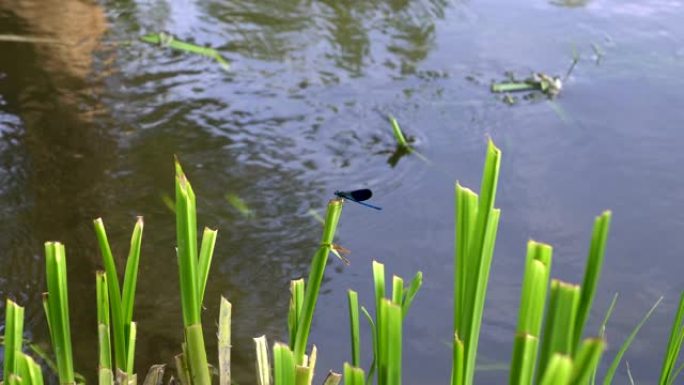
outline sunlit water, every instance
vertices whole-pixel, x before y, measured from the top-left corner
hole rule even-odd
[[[146,217],[135,317],[138,322],[137,371],[142,374],[151,363],[169,362],[180,349],[182,329],[174,248],[174,219],[161,197],[172,194],[172,155],[178,154],[198,196],[199,223],[220,229],[203,317],[208,346],[213,352],[220,294],[233,302],[233,373],[238,384],[253,383],[253,337],[266,333],[270,341],[285,340],[289,280],[305,274],[322,228],[307,212],[322,208],[336,189],[371,187],[382,213],[349,203],[345,205],[337,240],[352,251],[350,267],[331,258],[310,340],[319,347],[319,376],[349,360],[346,288],[358,290],[362,304],[371,307],[371,259],[383,260],[388,271],[408,279],[421,269],[426,280],[405,323],[405,384],[443,384],[449,379],[453,276],[453,188],[456,180],[477,190],[488,134],[503,151],[498,201],[502,214],[480,346],[481,365],[508,363],[514,334],[526,241],[531,238],[555,245],[553,276],[579,283],[594,217],[607,208],[615,212],[602,279],[588,330],[593,334],[615,291],[621,295],[608,331],[610,359],[626,335],[661,294],[665,299],[626,357],[640,382],[655,382],[679,291],[684,289],[682,274],[684,218],[683,135],[684,2],[678,1],[569,1],[565,5],[541,1],[245,1],[103,2],[97,5],[72,0],[59,2],[0,1],[0,35],[40,36],[56,42],[36,44],[0,42],[0,297],[12,297],[27,307],[26,336],[43,345],[49,340],[39,299],[44,285],[42,242],[50,239],[66,242],[77,369],[93,381],[97,364],[94,277],[101,261],[90,221],[102,215],[117,257],[124,258],[136,214]],[[489,83],[512,71],[523,78],[535,70],[563,76],[577,53],[581,58],[555,102],[522,100],[511,108],[489,92]],[[228,73],[208,58],[177,53],[136,42],[140,34],[166,30],[183,39],[216,47],[233,65]],[[388,162],[395,143],[384,114],[394,114],[429,163],[414,155],[401,158],[393,168]],[[245,219],[225,200],[228,192],[241,196],[256,214]],[[504,383],[506,370],[485,370],[477,373],[478,383]],[[363,330],[365,364],[370,362],[369,332]],[[615,383],[627,382],[623,365]]]

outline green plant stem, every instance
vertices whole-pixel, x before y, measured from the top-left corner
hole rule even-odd
[[[306,283],[304,299],[300,316],[297,322],[297,331],[294,346],[294,350],[295,364],[302,365],[304,361],[304,356],[313,317],[313,315],[324,273],[326,264],[342,209],[342,199],[334,199],[329,202],[327,211],[325,224],[320,246],[317,251],[312,260],[309,277]]]

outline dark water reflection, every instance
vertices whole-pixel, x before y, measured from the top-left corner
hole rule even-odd
[[[486,134],[491,134],[504,153],[499,199],[503,214],[481,344],[483,364],[508,361],[526,241],[530,237],[556,245],[554,276],[579,281],[593,217],[608,207],[615,212],[613,232],[591,327],[595,327],[615,290],[622,297],[609,330],[611,352],[660,294],[667,297],[630,352],[632,368],[639,379],[654,379],[682,279],[678,273],[684,249],[678,241],[683,224],[680,169],[684,139],[680,132],[684,55],[681,1],[565,1],[559,4],[533,0],[515,4],[494,0],[471,2],[421,1],[113,1],[91,4],[72,0],[57,2],[0,1],[0,34],[47,37],[64,44],[0,43],[0,250],[0,297],[11,296],[27,306],[27,336],[43,344],[48,338],[39,301],[44,285],[42,242],[59,238],[67,247],[77,368],[92,379],[97,365],[93,273],[101,265],[90,221],[103,216],[117,256],[124,257],[135,215],[144,215],[146,224],[135,318],[139,323],[138,372],[157,362],[167,362],[178,351],[182,332],[174,250],[174,221],[161,196],[172,194],[172,154],[179,155],[198,195],[199,223],[220,229],[204,317],[209,336],[213,334],[219,295],[227,295],[234,305],[234,373],[238,383],[253,383],[253,337],[266,333],[272,340],[285,338],[289,280],[305,273],[321,229],[307,212],[322,208],[334,190],[370,186],[383,213],[352,206],[345,207],[338,240],[353,251],[350,268],[332,260],[311,338],[320,347],[320,374],[348,359],[345,289],[357,288],[363,303],[370,303],[370,259],[386,261],[388,270],[409,278],[418,268],[425,272],[425,284],[406,323],[406,383],[437,384],[448,378],[453,236],[453,181],[478,187]],[[582,57],[559,100],[552,102],[525,102],[510,108],[488,92],[488,83],[509,69],[523,76],[536,69],[562,75],[575,49]],[[217,48],[234,63],[227,73],[206,58],[170,52],[133,42],[140,34],[162,30]],[[430,163],[408,154],[392,166],[394,145],[386,114],[394,114]],[[226,202],[229,192],[243,198],[256,215],[245,219]],[[488,371],[477,373],[481,382],[505,382],[506,372]],[[605,55],[597,66],[593,44]]]

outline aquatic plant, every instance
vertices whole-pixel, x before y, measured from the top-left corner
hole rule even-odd
[[[45,242],[47,292],[43,296],[43,305],[46,316],[53,349],[55,353],[59,380],[61,385],[73,384],[75,379],[73,365],[71,334],[69,314],[67,280],[66,259],[66,254],[64,245],[58,242]]]
[[[528,242],[509,376],[510,385],[583,385],[596,383],[597,368],[605,349],[604,333],[617,299],[613,299],[596,338],[582,338],[601,272],[611,218],[608,210],[596,218],[581,286],[551,278],[552,246],[536,241]],[[480,195],[456,183],[455,196],[456,206],[454,296],[454,324],[451,385],[473,385],[475,377],[479,337],[491,263],[495,246],[500,209],[495,208],[501,153],[491,140],[488,144]],[[393,276],[388,294],[384,264],[372,262],[374,316],[363,306],[359,309],[359,295],[351,289],[348,293],[351,360],[343,366],[342,374],[329,372],[324,385],[337,385],[342,379],[350,385],[398,385],[402,383],[403,322],[422,284],[422,273],[418,272],[407,287],[401,277]],[[184,385],[208,385],[212,382],[201,321],[201,310],[217,235],[216,230],[205,229],[198,249],[195,195],[180,165],[176,159],[175,200],[177,250],[184,329],[183,352],[175,357],[177,381]],[[343,199],[333,199],[328,203],[321,240],[312,259],[308,277],[290,281],[291,297],[287,320],[289,343],[276,342],[271,349],[273,360],[269,363],[269,347],[265,336],[255,338],[258,385],[312,385],[318,352],[315,345],[308,347],[312,321],[329,255],[342,248],[333,243],[343,204]],[[133,231],[122,289],[102,220],[95,222],[96,233],[102,253],[105,270],[96,273],[96,284],[99,361],[98,378],[101,385],[134,385],[138,381],[133,369],[137,325],[132,319],[142,234],[142,220],[138,219]],[[61,385],[72,385],[79,381],[73,367],[64,244],[47,241],[45,248],[48,291],[43,301],[55,356],[55,368]],[[6,305],[4,343],[4,384],[9,385],[43,385],[43,380],[39,365],[23,350],[23,308],[8,300]],[[683,368],[677,364],[684,339],[684,291],[672,325],[658,385],[672,385]],[[231,303],[221,297],[218,339],[218,373],[220,385],[231,385]],[[641,328],[658,306],[659,299],[635,327],[619,349],[603,379],[603,385],[611,384],[622,359]],[[360,312],[370,324],[373,359],[367,370],[361,368]],[[160,385],[164,375],[164,365],[152,365],[143,384]],[[28,348],[50,366],[45,354],[28,344]]]
[[[157,33],[152,33],[141,36],[140,41],[162,47],[168,47],[183,52],[204,56],[215,60],[220,65],[222,69],[226,71],[230,69],[230,65],[216,49],[208,47],[201,46],[181,40],[166,32],[161,32]]]
[[[138,216],[131,238],[129,251],[124,275],[123,286],[120,285],[113,254],[109,243],[103,221],[99,218],[94,220],[94,226],[105,269],[104,273],[98,272],[96,276],[96,285],[98,317],[98,334],[100,354],[100,379],[106,384],[110,379],[112,367],[110,345],[110,327],[114,340],[114,361],[115,375],[120,378],[119,383],[127,383],[134,380],[127,378],[133,376],[135,352],[136,323],[132,321],[143,231],[143,218]],[[110,309],[112,322],[110,324]]]
[[[211,380],[208,365],[201,321],[201,310],[216,239],[217,231],[205,228],[203,233],[201,245],[198,254],[197,241],[197,227],[195,194],[176,158],[175,165],[175,172],[177,251],[177,256],[179,268],[182,311],[185,330],[185,341],[181,355],[177,360],[187,362],[188,373],[191,383],[195,385],[211,385]]]

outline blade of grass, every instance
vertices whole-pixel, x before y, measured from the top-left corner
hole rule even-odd
[[[385,368],[387,347],[384,342],[385,340],[386,327],[384,305],[386,285],[385,282],[385,272],[384,265],[374,260],[372,265],[375,294],[376,308],[376,317],[375,324],[377,329],[376,338],[376,355],[374,359],[377,370],[377,384],[385,384],[386,380],[385,376],[386,372]]]
[[[641,328],[646,322],[650,317],[660,303],[664,297],[660,297],[649,310],[635,327],[627,338],[623,343],[613,360],[604,377],[603,385],[608,385],[612,384],[612,381],[617,370],[624,355],[631,345],[636,336]]]
[[[195,324],[185,328],[188,354],[187,358],[191,376],[192,385],[211,385],[211,377],[208,368],[208,363],[204,343],[202,325],[200,324]]]
[[[74,383],[73,360],[69,316],[66,263],[66,259],[64,246],[58,242],[46,242],[45,246],[48,294],[47,298],[48,304],[47,308],[49,313],[48,315],[52,338],[52,344],[56,354],[56,358],[60,383],[63,385]]]
[[[551,293],[545,321],[537,377],[540,381],[542,375],[552,356],[556,353],[573,356],[574,347],[574,329],[578,303],[580,298],[580,290],[579,286],[556,280],[552,280],[551,285]]]
[[[618,297],[618,293],[615,293],[607,311],[601,324],[599,330],[598,337],[604,340],[606,327],[609,320],[614,310]],[[597,376],[596,370],[592,373],[590,385],[595,385],[596,381],[596,374]]]
[[[593,301],[601,272],[612,215],[610,211],[606,211],[599,215],[595,220],[590,247],[587,259],[584,278],[581,287],[581,295],[576,317],[574,346],[578,347]]]
[[[423,277],[422,272],[418,271],[410,283],[409,287],[405,293],[402,303],[402,312],[404,318],[411,306],[414,299],[422,285],[422,279]]]
[[[124,277],[122,297],[121,297],[123,313],[123,320],[126,327],[130,327],[133,317],[134,300],[137,281],[139,263],[143,229],[143,217],[138,217],[131,237],[129,254],[128,255]],[[131,350],[128,346],[127,351]]]
[[[265,335],[254,339],[256,351],[257,385],[271,385],[271,376],[270,365],[268,357],[268,350],[267,341]]]
[[[98,368],[98,381],[99,385],[113,385],[114,381],[114,376],[112,368],[111,343],[110,336],[109,301],[109,296],[105,271],[98,271],[96,274],[96,290],[97,310],[98,332],[99,363]]]
[[[680,296],[679,306],[673,322],[663,363],[659,380],[659,385],[669,385],[673,383],[678,373],[675,368],[681,349],[682,343],[684,339],[684,290]]]
[[[359,367],[360,365],[360,343],[359,318],[358,297],[357,292],[348,289],[348,300],[349,310],[350,328],[351,350],[351,356],[352,366]]]
[[[294,348],[294,343],[296,339],[298,318],[300,318],[304,299],[305,285],[304,279],[291,280],[290,289],[291,296],[288,315],[288,328],[291,348]]]
[[[113,325],[114,353],[114,364],[117,369],[126,371],[126,348],[125,325],[119,281],[113,255],[107,237],[105,228],[101,217],[94,220],[95,233],[97,237],[107,278],[107,285],[109,293],[109,300],[111,308],[111,316]]]
[[[19,360],[19,372],[22,379],[22,385],[42,385],[44,383],[40,365],[37,364],[33,359],[33,358],[23,353],[19,353],[17,357]]]
[[[4,351],[4,364],[3,369],[4,381],[9,382],[10,375],[19,375],[19,357],[22,353],[23,332],[24,314],[24,308],[7,298],[5,310],[6,311],[4,328],[5,336],[4,342],[5,346]]]
[[[488,143],[487,154],[484,169],[475,225],[471,234],[471,238],[468,242],[467,256],[468,260],[465,264],[467,271],[466,275],[463,312],[463,317],[468,317],[461,324],[463,330],[456,330],[459,336],[463,336],[465,352],[464,380],[466,384],[472,384],[474,376],[479,334],[484,306],[491,262],[498,225],[500,211],[494,208],[500,163],[501,153],[490,139]]]
[[[395,139],[397,141],[398,145],[404,147],[408,149],[411,149],[396,119],[391,115],[388,116],[388,117],[390,121]]]
[[[403,279],[395,275],[392,280],[392,302],[397,305],[401,306],[404,296],[404,292]]]
[[[370,314],[365,307],[362,306],[361,309],[365,316],[369,324],[371,331],[371,336],[373,352],[373,358],[369,368],[368,374],[366,380],[367,385],[372,383],[373,376],[377,368],[378,346],[378,330]]]
[[[295,362],[294,355],[287,345],[279,343],[276,343],[273,348],[274,364],[274,385],[295,385]]]
[[[231,328],[232,306],[230,302],[222,295],[220,303],[220,307],[218,331],[218,349],[219,371],[219,385],[231,385]]]
[[[300,365],[302,364],[309,335],[314,312],[325,270],[325,268],[341,213],[342,207],[342,200],[338,199],[334,199],[329,202],[326,216],[326,220],[320,245],[312,260],[309,277],[306,283],[304,299],[301,314],[297,322],[297,332],[294,345],[294,355],[296,364]]]
[[[392,302],[385,302],[387,305],[387,339],[386,343],[387,347],[387,373],[386,377],[388,385],[401,385],[402,375],[402,310],[400,305]]]
[[[179,262],[181,293],[181,301],[183,312],[184,327],[200,323],[200,311],[197,276],[198,267],[197,238],[195,195],[177,159],[175,163],[176,173],[176,214],[177,236],[177,251]]]
[[[451,385],[464,385],[464,375],[463,377],[465,362],[465,350],[463,342],[458,336],[458,334],[454,334],[453,347],[453,357],[451,377]]]
[[[199,253],[198,276],[199,305],[202,306],[204,296],[210,268],[213,256],[217,234],[217,230],[213,230],[208,228],[205,228],[203,233],[201,246]]]
[[[537,337],[530,334],[516,334],[514,341],[514,346],[509,375],[509,385],[531,385],[534,373],[534,366],[536,362],[536,357],[539,341]]]
[[[127,364],[128,372],[125,373],[129,376],[134,376],[133,372],[135,355],[135,347],[137,335],[137,327],[136,322],[131,322],[128,332],[127,349],[128,347],[127,356]]]
[[[587,383],[590,379],[591,373],[595,372],[595,368],[598,364],[606,346],[605,340],[599,339],[586,339],[578,349],[573,360],[573,372],[570,384],[575,385],[582,385]]]

